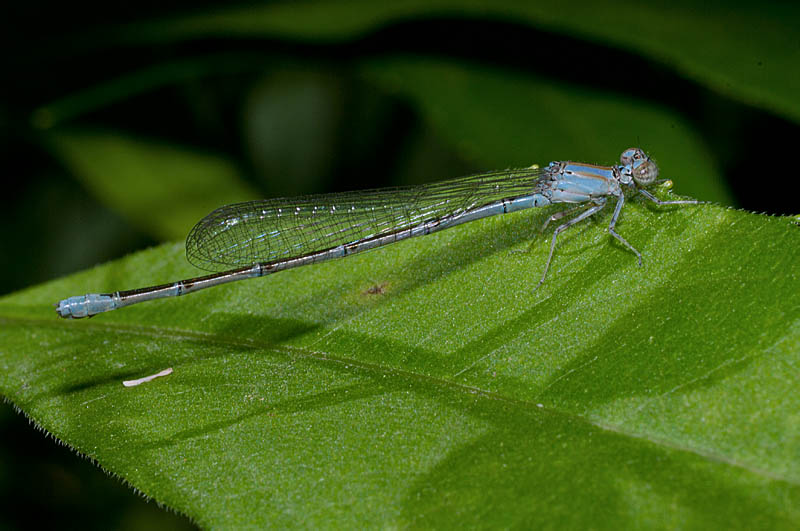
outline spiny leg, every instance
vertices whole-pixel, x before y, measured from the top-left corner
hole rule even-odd
[[[586,204],[579,204],[570,208],[557,212],[549,217],[541,228],[539,233],[543,233],[551,222],[556,221],[570,214],[579,209],[586,208]]]
[[[594,200],[594,205],[579,215],[556,228],[553,233],[549,254],[542,277],[537,285],[537,289],[545,280],[554,252],[557,236],[566,229],[584,220],[598,212],[605,206],[606,202],[605,198],[599,198]]]
[[[648,191],[643,189],[639,189],[638,191],[647,198],[651,201],[660,206],[666,205],[687,204],[699,204],[701,201],[693,200],[683,200],[663,201],[659,199],[652,194]]]
[[[555,221],[568,215],[571,214],[577,210],[582,209],[587,207],[583,202],[577,205],[572,207],[565,210],[559,211],[555,213],[548,218],[543,225],[540,230],[540,234],[544,232],[548,226],[550,222]],[[532,241],[528,247],[528,251],[536,244]],[[511,251],[515,253],[527,252],[527,251]]]
[[[621,192],[609,227],[609,232],[629,249],[637,255],[639,267],[642,265],[642,257],[640,253],[620,235],[614,230],[616,222],[624,202],[624,196]],[[648,191],[640,188],[638,191],[649,200],[660,206],[669,205],[692,204],[699,204],[700,202],[696,200],[685,200],[663,201],[656,197]]]
[[[608,229],[609,233],[613,236],[635,254],[638,259],[638,265],[642,267],[642,257],[639,251],[636,249],[615,231],[615,226],[623,205],[624,203],[624,194],[620,192],[617,198],[617,203]]]

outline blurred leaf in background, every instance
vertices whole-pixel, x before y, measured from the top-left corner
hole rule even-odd
[[[2,206],[7,226],[0,241],[0,294],[5,294],[161,243],[181,240],[196,221],[220,204],[251,199],[435,181],[473,172],[568,159],[611,164],[625,148],[639,144],[652,155],[680,194],[770,214],[796,214],[790,173],[778,171],[788,141],[800,137],[800,75],[800,8],[795,2],[618,2],[613,4],[540,2],[437,1],[391,2],[286,2],[221,6],[199,2],[145,3],[111,9],[53,3],[16,5],[0,24],[4,48],[0,129],[5,178]],[[47,470],[54,457],[29,454],[30,427],[7,409],[2,419],[7,447],[0,468],[0,481],[8,508],[40,506],[33,488],[18,488],[19,470]],[[89,487],[103,473],[76,458],[53,474],[54,491],[91,492],[85,499],[100,499]],[[121,501],[109,486],[108,520],[96,519],[98,529],[137,520],[127,508],[140,502]],[[50,505],[54,520],[73,519],[76,502]],[[137,287],[120,278],[119,288]],[[177,246],[171,259],[183,260]]]

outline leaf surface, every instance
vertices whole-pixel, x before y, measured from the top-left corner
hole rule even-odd
[[[611,213],[562,234],[547,283],[534,291],[549,245],[536,231],[550,211],[531,211],[491,218],[361,255],[208,290],[184,298],[150,302],[78,322],[59,321],[51,304],[68,295],[130,288],[193,276],[179,244],[169,244],[0,299],[0,391],[44,428],[150,496],[210,527],[363,526],[688,527],[793,528],[800,524],[800,396],[797,391],[800,344],[798,256],[800,229],[788,219],[760,216],[709,205],[661,208],[632,200],[625,209],[617,229],[644,254],[643,268],[603,230]],[[173,374],[129,389],[120,383],[169,368]]]

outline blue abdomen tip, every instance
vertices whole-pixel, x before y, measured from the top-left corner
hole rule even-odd
[[[61,318],[79,318],[90,317],[96,314],[115,309],[116,303],[111,295],[97,294],[90,294],[82,296],[74,296],[60,301],[57,305],[56,311]]]

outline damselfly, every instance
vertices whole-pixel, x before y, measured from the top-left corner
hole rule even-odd
[[[258,277],[292,268],[347,256],[409,238],[423,235],[489,216],[560,203],[576,204],[573,208],[558,212],[549,217],[545,225],[579,211],[575,217],[555,228],[540,285],[546,277],[559,233],[602,210],[610,197],[617,200],[608,229],[609,233],[637,256],[641,266],[642,254],[614,230],[625,200],[625,191],[637,191],[658,205],[695,204],[693,200],[661,201],[645,189],[657,180],[658,166],[639,148],[629,148],[622,153],[619,166],[601,166],[567,161],[553,162],[543,168],[535,167],[489,172],[426,185],[307,196],[298,198],[261,200],[223,206],[202,219],[191,231],[186,242],[187,259],[197,267],[218,273],[161,285],[118,292],[70,297],[57,303],[57,314],[65,318],[81,318],[154,299],[178,296],[237,280]]]

